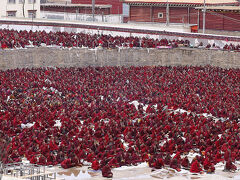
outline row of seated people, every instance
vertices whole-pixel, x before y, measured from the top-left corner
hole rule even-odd
[[[9,48],[18,48],[22,47],[23,48],[30,45],[36,46],[40,46],[44,44],[48,46],[55,45],[63,47],[83,47],[94,48],[100,46],[105,48],[128,47],[132,47],[155,48],[158,46],[171,46],[176,47],[180,44],[184,44],[189,47],[189,41],[177,40],[169,41],[166,39],[156,40],[148,38],[129,37],[117,36],[114,37],[110,35],[99,35],[95,34],[93,35],[81,33],[54,32],[36,31],[37,32],[29,31],[21,31],[9,30],[3,29],[5,30],[0,30],[0,35],[1,45],[2,49]]]
[[[128,37],[116,36],[114,37],[110,35],[99,35],[95,34],[93,35],[81,33],[54,32],[36,31],[37,32],[29,31],[19,31],[3,29],[4,30],[0,30],[0,46],[2,49],[24,48],[30,46],[40,46],[44,45],[51,46],[55,45],[61,47],[65,47],[69,48],[74,47],[82,47],[95,48],[100,46],[104,48],[129,47],[128,48],[138,47],[147,48],[156,48],[162,46],[168,46],[174,48],[178,47],[179,45],[187,47],[191,47],[190,41],[186,40],[176,40],[158,39],[146,38],[132,37]],[[240,50],[240,45],[236,46],[232,44],[226,46],[222,49],[229,50]],[[206,48],[212,47],[209,43]],[[215,45],[212,46],[215,47]]]
[[[60,164],[64,168],[68,168],[82,165],[85,160],[90,163],[93,170],[102,170],[104,177],[112,177],[111,168],[127,165],[136,165],[142,162],[148,162],[150,167],[156,169],[168,166],[178,171],[185,167],[194,173],[205,171],[214,173],[216,163],[222,162],[226,164],[225,170],[236,171],[235,161],[240,161],[240,125],[239,121],[240,115],[239,101],[240,97],[240,69],[224,69],[207,66],[207,67],[121,67],[55,68],[19,69],[0,71],[0,131],[1,139],[7,139],[0,143],[4,149],[1,158],[4,163],[10,163],[20,161],[25,157],[33,164],[48,165],[55,165]],[[198,154],[192,159],[188,156],[193,152]]]

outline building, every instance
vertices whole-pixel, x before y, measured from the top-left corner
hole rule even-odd
[[[53,3],[51,4],[47,3],[45,4],[41,4],[41,11],[55,12],[58,13],[58,12],[62,13],[87,14],[92,14],[92,5],[90,4],[70,4],[66,3],[66,4],[57,3]],[[109,15],[110,14],[110,10],[112,6],[110,5],[96,5],[95,8],[95,14],[105,15]]]
[[[41,0],[41,3],[71,3],[71,0]]]
[[[95,0],[95,4],[98,5],[111,5],[112,7],[110,13],[113,14],[122,14],[123,12],[123,3],[119,0]],[[92,4],[92,0],[72,0],[72,4]]]
[[[206,24],[206,29],[213,30],[235,31],[240,31],[240,6],[208,6],[210,7],[206,7],[206,21],[205,26]],[[199,22],[200,29],[202,29],[203,19],[201,15],[200,18],[200,24]],[[201,7],[197,7],[196,9],[200,11],[201,11],[205,8]]]
[[[10,17],[27,18],[39,18],[40,16],[40,0],[1,0],[0,13],[0,17]]]
[[[45,4],[41,4],[41,17],[47,19],[65,20],[70,21],[93,21],[92,10],[92,5],[90,4],[83,4],[53,3],[43,3]],[[94,21],[99,22],[119,22],[121,21],[121,17],[117,16],[112,16],[110,15],[110,11],[112,7],[111,5],[96,5],[95,8],[95,12]]]
[[[199,25],[200,20],[200,16],[202,16],[202,11],[194,8],[204,5],[204,0],[123,0],[123,2],[129,4],[130,8],[129,21],[135,22],[168,23],[173,23],[194,24]],[[222,5],[231,6],[239,5],[239,2],[236,0],[206,0],[206,6],[217,6]]]
[[[41,6],[41,16],[42,18],[51,19],[73,21],[93,21],[98,22],[119,23],[126,22],[126,18],[128,18],[128,14],[129,10],[128,5],[124,4],[118,0],[95,0],[94,19],[93,17],[92,4],[92,0],[72,0],[69,4],[69,0],[47,0],[46,3],[42,3]]]

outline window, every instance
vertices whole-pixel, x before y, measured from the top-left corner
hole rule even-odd
[[[25,2],[25,0],[19,0],[19,4],[24,4]]]
[[[29,5],[30,4],[33,4],[34,3],[35,5],[36,1],[37,0],[28,0]]]
[[[163,13],[158,13],[158,18],[163,18]]]
[[[10,4],[15,4],[16,2],[16,0],[8,0],[7,2]]]
[[[16,11],[7,11],[7,16],[10,17],[16,17]]]
[[[29,10],[28,13],[28,17],[31,18],[36,18],[36,10]]]

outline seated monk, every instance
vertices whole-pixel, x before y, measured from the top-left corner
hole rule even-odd
[[[163,159],[162,158],[158,158],[154,163],[153,166],[157,169],[161,169],[164,165]]]
[[[182,171],[180,169],[181,167],[177,158],[173,158],[170,164],[170,167],[178,171]]]
[[[96,160],[95,159],[92,163],[91,168],[94,170],[99,170],[100,169],[100,165],[98,161]]]
[[[50,154],[48,154],[47,159],[47,165],[56,165],[57,163],[55,156],[56,155]]]
[[[36,164],[37,162],[37,158],[34,156],[32,156],[30,160],[31,165],[32,164]]]
[[[38,161],[38,164],[41,165],[46,165],[46,159],[42,154]]]
[[[171,157],[168,153],[164,160],[164,164],[169,165],[170,165],[171,159]]]
[[[112,178],[113,177],[113,173],[111,172],[111,168],[107,165],[105,165],[102,169],[102,176],[108,178]]]
[[[189,161],[187,157],[186,157],[182,160],[181,164],[183,167],[188,169],[190,165]]]
[[[202,170],[198,161],[197,160],[193,160],[192,164],[191,165],[190,172],[195,173],[200,173]]]
[[[213,173],[215,171],[215,167],[214,167],[213,163],[210,162],[209,158],[205,158],[204,163],[203,161],[204,170],[206,170],[208,174],[209,173]]]
[[[66,160],[62,161],[61,166],[62,168],[67,169],[72,167],[72,163],[70,159],[64,159]]]
[[[75,154],[75,156],[71,158],[72,166],[80,166],[81,164],[77,156]]]
[[[110,163],[108,163],[110,167],[115,167],[113,168],[118,167],[119,167],[118,163],[116,159],[117,158],[113,158],[108,162]]]
[[[62,151],[61,151],[57,154],[56,159],[57,163],[61,164],[60,163],[64,160],[64,155]]]
[[[211,163],[207,157],[206,157],[203,163],[204,170],[208,170],[210,168],[211,164]]]
[[[237,169],[237,167],[233,164],[231,160],[228,160],[225,165],[224,170],[225,171],[236,171]]]
[[[155,160],[152,156],[148,161],[148,164],[150,168],[155,167]]]

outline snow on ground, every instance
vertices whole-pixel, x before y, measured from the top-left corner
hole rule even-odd
[[[216,172],[213,174],[205,174],[207,173],[199,174],[193,174],[186,170],[182,169],[178,172],[171,168],[167,167],[154,171],[150,168],[149,168],[147,163],[141,163],[137,166],[124,166],[117,168],[112,169],[113,175],[113,180],[149,180],[153,179],[174,180],[188,180],[192,179],[207,180],[240,180],[240,162],[236,163],[238,167],[238,171],[234,173],[228,172],[223,172],[224,164],[220,163],[216,165]],[[91,170],[88,167],[84,166],[80,168],[73,168],[66,170],[61,169],[63,168],[55,167],[51,168],[57,172],[57,178],[63,178],[67,180],[95,180],[108,179],[102,177],[101,171],[97,171]],[[196,156],[193,153],[189,156]]]
[[[137,168],[147,168],[148,166],[149,165],[145,162],[143,163],[141,163],[136,166],[123,166],[116,168],[112,169],[115,171],[120,171],[129,170]]]
[[[139,105],[143,105],[144,104],[137,102],[139,101],[133,101],[128,104],[133,104],[138,111],[138,107]]]
[[[220,121],[218,120],[225,121],[229,119],[230,118],[216,117],[211,114],[206,113],[198,114],[194,112],[189,111],[179,108],[175,110],[170,108],[167,107],[169,106],[164,106],[163,111],[167,111],[177,113],[184,114],[182,113],[187,113],[188,116],[191,112],[192,113],[197,116],[203,116],[207,118],[211,118],[216,121]],[[147,104],[144,105],[143,103],[139,103],[139,102],[135,100],[136,101],[129,102],[129,104],[133,104],[135,106],[136,110],[138,110],[138,106],[141,105],[143,106],[143,110],[146,112],[146,110],[149,105]],[[153,108],[157,109],[157,104],[156,104],[152,106],[155,107]]]
[[[54,126],[55,127],[61,127],[62,125],[61,121],[60,120],[56,120]]]
[[[22,129],[27,128],[32,128],[30,127],[34,126],[35,122],[33,123],[21,124],[21,127]]]
[[[124,166],[117,168],[112,169],[113,175],[113,180],[150,180],[154,179],[171,180],[191,180],[195,179],[200,180],[240,180],[240,162],[236,162],[238,169],[235,173],[227,172],[223,172],[224,165],[223,163],[219,163],[215,166],[217,171],[213,174],[193,174],[188,171],[183,169],[179,172],[175,171],[175,170],[168,167],[154,171],[150,168],[149,168],[147,163],[142,163],[137,166]],[[63,169],[59,166],[52,167],[47,167],[45,171],[52,172],[57,172],[57,179],[74,180],[101,180],[108,179],[102,177],[101,171],[95,171],[88,168],[88,166],[69,168],[71,169]],[[3,177],[3,180],[17,180],[17,178]]]

